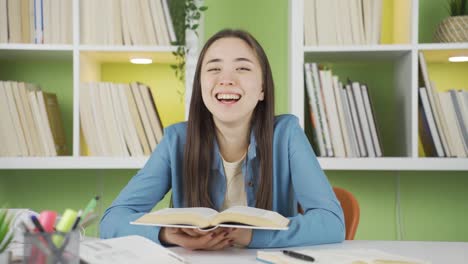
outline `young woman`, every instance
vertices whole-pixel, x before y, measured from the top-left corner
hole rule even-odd
[[[104,214],[100,226],[101,238],[107,238],[129,235],[140,235],[165,245],[177,245],[192,249],[219,250],[235,244],[255,248],[298,246],[325,243],[341,242],[344,238],[345,228],[342,209],[334,194],[296,117],[290,115],[274,116],[274,85],[270,66],[264,50],[250,34],[244,31],[227,29],[219,32],[210,38],[202,49],[196,69],[188,121],[167,127],[163,138],[144,167],[134,176]],[[236,205],[246,205],[275,211],[290,219],[289,230],[283,231],[218,228],[210,233],[186,229],[130,225],[129,223],[151,210],[171,188],[173,207],[208,207],[220,210]],[[297,203],[302,205],[305,214],[298,214]]]

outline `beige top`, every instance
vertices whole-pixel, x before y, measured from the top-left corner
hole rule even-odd
[[[223,157],[222,159],[226,177],[226,192],[224,201],[223,205],[221,209],[224,210],[233,206],[239,205],[246,206],[247,204],[244,180],[244,177],[242,173],[242,164],[245,158],[245,154],[239,161],[231,162],[225,161]]]

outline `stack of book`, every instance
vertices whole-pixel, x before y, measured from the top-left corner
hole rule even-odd
[[[149,156],[163,136],[163,127],[157,111],[151,91],[149,87],[140,83],[122,84],[101,82],[99,83],[82,83],[80,93],[80,119],[82,131],[91,156]]]
[[[127,45],[158,45],[167,46],[176,41],[176,38],[167,0],[141,0],[137,1],[127,0],[80,0],[81,18],[81,44]]]
[[[426,61],[423,53],[419,52],[419,58],[421,79],[419,91],[419,133],[425,155],[433,157],[468,157],[468,91],[452,89],[448,91],[442,92],[437,91],[435,83],[430,81],[427,69]]]
[[[72,0],[0,0],[0,43],[25,43],[48,44],[72,44]]]
[[[379,44],[381,32],[382,14],[382,0],[304,0],[304,35],[305,45],[352,45]]]
[[[383,153],[380,137],[378,132],[373,109],[368,91],[367,85],[350,81],[345,85],[338,80],[338,76],[333,76],[331,70],[319,69],[318,63],[305,63],[305,85],[310,107],[310,114],[313,130],[313,145],[316,155],[322,157],[381,157]]]
[[[29,83],[9,81],[0,81],[0,146],[0,156],[54,156],[67,154],[64,129],[63,126],[58,102],[55,94],[44,92],[37,86]]]

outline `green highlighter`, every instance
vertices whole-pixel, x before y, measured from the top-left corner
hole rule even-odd
[[[77,212],[71,209],[66,209],[59,222],[56,227],[56,231],[59,231],[65,233],[69,232],[72,228],[75,221],[77,217]],[[59,247],[62,245],[64,237],[61,235],[53,235],[52,240],[55,245],[55,246]]]
[[[88,215],[88,214],[94,210],[100,197],[99,196],[95,196],[94,198],[90,200],[90,201],[87,205],[83,212],[82,217],[83,221]]]

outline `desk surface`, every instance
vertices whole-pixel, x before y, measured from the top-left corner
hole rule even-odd
[[[468,263],[468,243],[464,242],[431,242],[409,241],[364,241],[354,240],[336,244],[332,244],[309,247],[307,248],[322,249],[378,249],[386,252],[419,259],[429,261],[434,264],[464,264]],[[181,248],[171,248],[171,250],[187,259],[191,263],[202,263],[206,264],[215,263],[236,264],[261,263],[256,261],[256,254],[257,250],[233,248],[223,251],[206,252],[202,251],[191,251]]]

